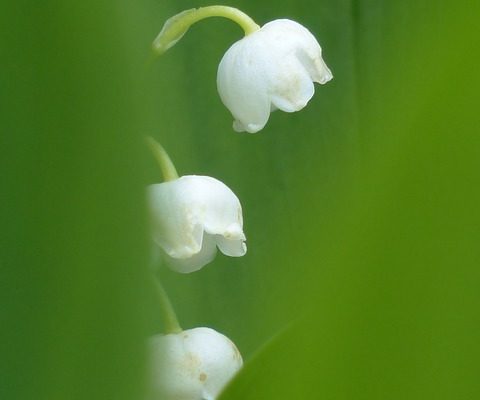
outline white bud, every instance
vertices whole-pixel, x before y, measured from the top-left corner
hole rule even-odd
[[[203,327],[187,330],[177,334],[157,335],[151,338],[149,344],[150,368],[150,400],[212,400],[218,397],[221,391],[241,367],[243,363],[241,355],[232,341],[225,336],[212,329]]]
[[[286,19],[280,19],[267,23],[260,29],[246,36],[232,45],[228,50],[219,64],[217,76],[217,87],[222,101],[235,118],[233,126],[236,131],[254,133],[262,129],[268,121],[270,112],[277,109],[287,112],[300,111],[314,95],[314,82],[325,84],[333,78],[332,74],[322,58],[321,47],[313,35],[304,27],[296,22]]]
[[[170,267],[177,272],[186,273],[196,271],[211,261],[215,257],[217,245],[221,252],[229,256],[237,257],[242,256],[246,253],[245,236],[243,232],[243,222],[241,205],[235,194],[223,183],[213,178],[205,176],[183,176],[178,179],[148,186],[148,202],[151,215],[153,240],[159,245],[164,252]]]

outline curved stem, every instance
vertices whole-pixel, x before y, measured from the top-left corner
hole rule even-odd
[[[158,36],[155,39],[152,46],[155,53],[161,55],[176,43],[188,30],[191,25],[203,19],[211,17],[222,17],[227,18],[237,23],[244,31],[246,36],[260,29],[260,26],[255,23],[248,15],[237,9],[232,7],[218,6],[210,6],[187,10],[176,15],[167,20]]]
[[[182,329],[179,323],[176,315],[170,300],[163,286],[159,280],[156,276],[151,276],[153,277],[153,281],[162,312],[162,315],[164,324],[165,334],[176,333],[182,332]]]
[[[232,7],[215,5],[217,6],[209,6],[196,9],[185,17],[186,23],[190,26],[203,19],[210,17],[223,17],[231,20],[239,25],[244,31],[246,35],[252,33],[260,28],[249,16],[238,9]]]
[[[156,160],[159,165],[163,175],[164,181],[171,181],[179,178],[178,174],[173,163],[165,150],[156,140],[149,136],[145,138],[147,144],[151,150]]]

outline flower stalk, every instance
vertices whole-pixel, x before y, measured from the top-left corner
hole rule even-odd
[[[153,42],[152,46],[153,50],[156,55],[161,55],[178,42],[193,24],[206,18],[213,17],[223,17],[231,20],[239,25],[244,31],[246,36],[260,29],[260,26],[255,23],[248,15],[237,9],[232,7],[216,5],[186,10],[168,19],[165,23],[161,31]]]
[[[179,178],[178,174],[175,167],[168,154],[163,147],[156,140],[149,136],[145,138],[147,144],[152,152],[162,172],[163,177],[165,182],[172,181]]]
[[[157,277],[154,275],[152,280],[156,294],[160,304],[164,326],[165,334],[172,334],[179,333],[183,331],[179,323],[178,319],[174,310],[171,302],[163,286]]]

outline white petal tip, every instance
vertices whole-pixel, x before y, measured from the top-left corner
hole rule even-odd
[[[233,129],[237,132],[241,133],[244,132],[251,133],[255,133],[261,130],[266,125],[256,124],[249,124],[243,125],[240,121],[236,120],[233,123]]]
[[[322,76],[318,83],[322,84],[326,84],[327,83],[333,79],[333,75],[329,72],[329,73]]]
[[[247,252],[247,247],[245,243],[242,243],[242,249],[243,251],[241,255],[239,256],[244,256]]]
[[[317,73],[315,79],[316,82],[321,84],[325,84],[334,78],[332,73],[322,58],[318,58],[320,59],[315,60],[315,65]]]
[[[240,133],[245,132],[245,129],[242,123],[237,120],[234,120],[233,123],[233,128],[235,131]]]
[[[242,242],[236,252],[233,252],[229,254],[229,256],[234,257],[240,257],[244,256],[247,252],[247,247],[245,243],[246,242]]]

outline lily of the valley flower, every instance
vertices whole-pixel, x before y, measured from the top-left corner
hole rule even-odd
[[[243,363],[241,355],[232,341],[225,336],[212,329],[203,327],[183,331],[179,333],[163,335],[157,335],[151,338],[149,343],[151,400],[161,399],[166,400],[214,400],[241,367]]]
[[[153,42],[153,49],[156,54],[160,55],[177,43],[193,24],[207,17],[226,17],[239,24],[245,32],[245,37],[232,45],[221,60],[217,75],[217,87],[222,100],[235,119],[232,127],[237,131],[255,133],[262,129],[268,121],[270,112],[279,109],[286,112],[298,111],[305,107],[314,94],[314,82],[325,84],[334,77],[323,60],[321,47],[310,31],[298,23],[287,19],[275,20],[266,24],[261,28],[247,15],[235,8],[223,6],[210,6],[196,9],[187,10],[172,17],[165,23],[160,33]]]
[[[296,22],[286,19],[279,19],[266,24],[260,29],[246,36],[232,45],[223,57],[218,68],[217,85],[220,97],[235,119],[233,126],[236,131],[254,133],[262,129],[268,121],[270,112],[277,109],[287,112],[300,111],[314,95],[314,82],[325,84],[333,78],[332,74],[322,58],[321,47],[310,31]]]
[[[211,177],[190,175],[162,183],[150,185],[148,189],[148,200],[152,223],[153,239],[161,248],[164,252],[169,265],[173,270],[183,273],[188,273],[198,270],[215,258],[217,246],[224,255],[236,257],[242,256],[246,253],[245,236],[243,232],[243,222],[241,205],[238,198],[225,184]]]

